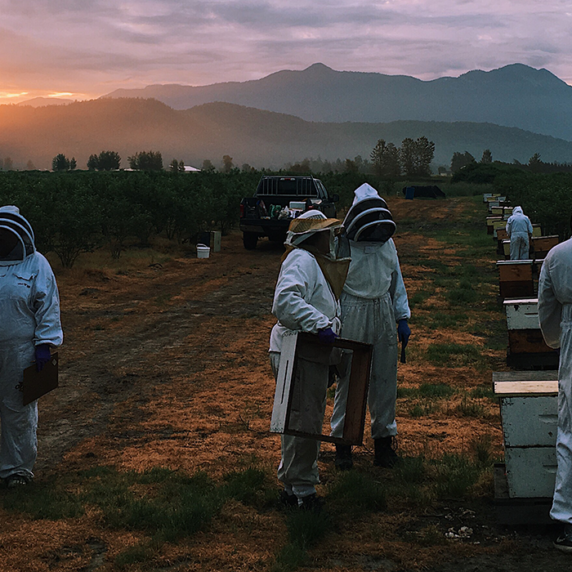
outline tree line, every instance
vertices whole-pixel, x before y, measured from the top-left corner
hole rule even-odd
[[[164,171],[115,172],[107,173],[81,171],[60,173],[10,171],[0,175],[0,204],[16,204],[30,221],[37,237],[39,251],[56,253],[64,267],[72,267],[80,253],[103,247],[108,248],[112,256],[117,258],[130,243],[148,244],[152,237],[159,235],[180,243],[194,242],[201,231],[218,229],[225,233],[238,221],[238,206],[242,197],[252,195],[259,179],[260,173],[194,173],[185,177]]]
[[[72,267],[80,253],[105,248],[117,259],[125,249],[132,245],[147,245],[157,235],[179,243],[195,243],[201,232],[219,229],[224,235],[238,223],[240,200],[255,193],[260,176],[271,172],[233,169],[227,173],[206,170],[186,175],[163,171],[69,171],[65,172],[11,171],[0,173],[0,204],[13,204],[18,206],[34,228],[38,248],[42,253],[54,252],[64,267]],[[321,177],[330,193],[340,195],[339,209],[349,205],[353,197],[353,190],[364,182],[377,183],[370,177],[356,173],[330,174]]]

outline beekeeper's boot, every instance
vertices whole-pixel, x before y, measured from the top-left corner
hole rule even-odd
[[[344,445],[336,444],[336,450],[335,465],[336,469],[341,470],[348,470],[353,467],[352,450],[350,445]]]
[[[399,460],[399,458],[395,450],[397,448],[395,436],[388,436],[390,437],[379,438],[374,440],[375,450],[374,462],[372,463],[376,466],[386,468],[393,468]]]

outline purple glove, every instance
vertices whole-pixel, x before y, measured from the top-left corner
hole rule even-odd
[[[408,342],[411,332],[406,319],[401,319],[398,323],[397,331],[399,340],[402,344],[403,350],[407,346]]]
[[[39,373],[42,370],[45,364],[51,359],[51,355],[50,348],[48,344],[40,344],[35,347],[35,354],[36,368]]]
[[[335,341],[338,336],[331,328],[326,328],[318,331],[318,337],[320,342],[326,344],[331,344]]]

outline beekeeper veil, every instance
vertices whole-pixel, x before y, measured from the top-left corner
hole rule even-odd
[[[384,199],[381,198],[376,190],[370,184],[365,183],[354,191],[355,197],[353,203],[348,212],[344,220],[344,225],[348,239],[356,242],[361,241],[378,242],[385,243],[394,234],[396,227],[395,223]]]
[[[338,253],[343,229],[341,220],[333,218],[328,218],[320,211],[310,209],[291,222],[285,243],[286,251],[282,258],[282,262],[294,248],[301,248],[311,253],[316,259],[335,296],[339,299],[348,273],[350,261],[349,257],[338,258]],[[308,243],[308,239],[316,234],[328,232],[329,242],[328,252],[322,252],[315,246]]]
[[[34,235],[31,225],[28,222],[19,212],[19,209],[15,206],[9,205],[0,207],[0,230],[12,235],[17,239],[16,244],[12,251],[6,254],[0,258],[0,266],[14,265],[24,261],[29,256],[35,252]]]

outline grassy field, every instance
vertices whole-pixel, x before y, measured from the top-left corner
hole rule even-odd
[[[66,342],[61,349],[62,381],[60,389],[42,400],[36,482],[24,490],[0,490],[0,544],[0,570],[265,570],[286,572],[300,569],[325,571],[360,570],[546,570],[564,566],[564,557],[549,550],[550,533],[508,530],[495,524],[492,465],[503,457],[499,409],[491,390],[491,372],[506,369],[507,324],[498,294],[494,244],[485,227],[486,212],[480,197],[458,197],[440,201],[387,199],[398,225],[396,242],[412,309],[411,334],[406,363],[399,366],[397,416],[400,462],[392,471],[373,467],[373,443],[367,431],[363,446],[355,449],[355,470],[335,472],[333,446],[323,445],[320,462],[325,510],[318,515],[280,508],[275,470],[279,459],[279,437],[268,432],[274,385],[266,354],[270,328],[274,323],[270,307],[282,249],[263,240],[256,251],[243,251],[239,233],[224,238],[222,252],[198,261],[190,247],[129,251],[118,261],[97,253],[82,256],[72,271],[55,266],[61,293]]]

